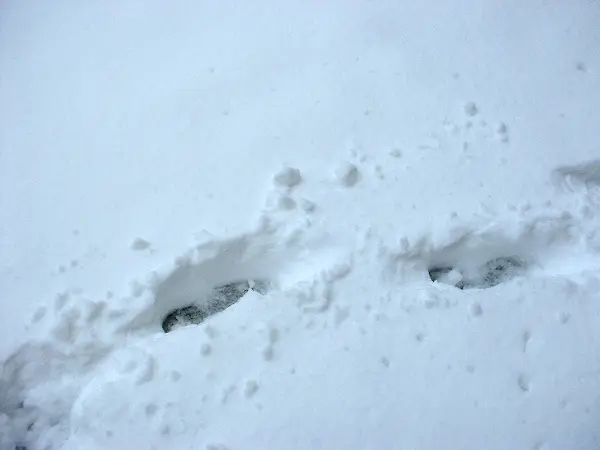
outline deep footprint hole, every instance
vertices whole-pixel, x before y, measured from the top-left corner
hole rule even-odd
[[[167,333],[181,327],[193,324],[200,324],[209,317],[222,311],[239,301],[250,289],[264,296],[270,290],[271,284],[268,280],[251,280],[247,281],[238,281],[215,287],[205,300],[201,298],[202,302],[196,302],[180,308],[170,311],[164,318],[162,324],[163,331]]]
[[[459,265],[444,265],[432,266],[428,270],[430,281],[451,285],[461,289],[485,289],[493,287],[524,274],[527,268],[527,264],[522,258],[512,257],[500,257],[489,261],[472,271],[465,271],[460,269]]]

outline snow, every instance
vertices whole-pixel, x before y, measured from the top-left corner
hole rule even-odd
[[[283,169],[278,173],[274,177],[275,186],[276,185],[288,188],[293,188],[302,182],[302,177],[300,171],[296,168],[287,167]]]
[[[187,448],[215,449],[268,448],[457,448],[594,449],[600,447],[600,161],[596,131],[600,113],[600,5],[594,1],[484,2],[473,0],[421,2],[254,2],[130,1],[111,5],[58,1],[48,4],[7,1],[0,8],[0,449]],[[165,319],[175,312],[172,326],[164,327]]]

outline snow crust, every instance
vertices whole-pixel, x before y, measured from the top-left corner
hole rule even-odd
[[[595,449],[600,447],[600,154],[597,129],[600,118],[600,5],[593,1],[498,2],[462,1],[245,2],[139,1],[85,3],[62,0],[50,3],[3,2],[0,12],[0,449],[328,449],[332,448]]]

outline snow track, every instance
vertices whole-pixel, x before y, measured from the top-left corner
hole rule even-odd
[[[406,315],[422,310],[468,308],[472,317],[480,317],[491,306],[488,297],[484,305],[477,294],[450,293],[441,283],[430,281],[432,267],[448,267],[460,272],[462,288],[490,288],[507,293],[537,288],[572,299],[600,286],[598,248],[589,242],[599,232],[594,224],[568,211],[545,211],[496,219],[477,229],[464,228],[433,240],[428,232],[412,244],[405,240],[398,251],[371,234],[350,253],[310,220],[310,213],[300,210],[296,227],[264,217],[258,230],[236,238],[199,244],[176,259],[172,269],[150,275],[147,284],[137,284],[131,295],[112,303],[83,301],[74,293],[61,294],[32,319],[32,326],[47,328],[47,333],[18,350],[2,364],[1,392],[5,448],[21,444],[35,449],[71,436],[76,446],[110,447],[112,442],[132,442],[141,430],[121,422],[122,417],[133,415],[140,426],[147,420],[154,424],[152,439],[167,445],[174,434],[185,436],[190,428],[208,426],[209,416],[202,414],[199,422],[175,426],[174,417],[189,417],[178,401],[153,394],[141,403],[123,403],[129,391],[162,392],[162,382],[180,382],[181,370],[172,370],[166,353],[171,338],[162,334],[166,315],[191,303],[205,309],[201,320],[187,322],[193,329],[170,330],[173,335],[183,333],[196,336],[195,328],[202,330],[203,339],[191,338],[185,350],[191,360],[227,361],[227,349],[218,342],[242,342],[250,352],[234,367],[252,367],[252,358],[268,362],[283,357],[278,350],[282,333],[317,338],[310,330],[331,326],[338,329],[363,306],[376,322],[400,319],[388,317],[390,305],[399,304]],[[203,369],[207,389],[197,400],[212,398],[210,409],[225,404],[232,393],[252,398],[260,383],[255,378],[245,382],[247,387],[234,382],[215,398],[212,391],[217,369]],[[270,290],[250,289],[250,284],[223,304],[211,302],[213,288],[241,279],[269,281]],[[506,254],[523,262],[516,274],[496,273],[493,282],[482,277],[479,285],[466,285],[484,267],[490,268],[489,261],[500,261]],[[377,297],[353,304],[338,291],[354,286]],[[565,304],[555,312],[557,324],[567,324],[576,312]],[[523,393],[530,393],[532,381],[528,373],[515,374],[515,383]],[[262,310],[266,319],[280,324],[275,327],[250,322],[261,314],[255,310]],[[386,280],[380,289],[364,283],[365,277]],[[523,330],[523,345],[528,347],[533,331]],[[356,264],[369,266],[369,276],[355,269]],[[390,355],[381,356],[382,368],[390,365]],[[418,343],[426,338],[424,332],[414,332]],[[181,395],[193,391],[192,385],[183,385]],[[164,349],[157,352],[144,350],[156,345]],[[228,370],[230,380],[236,378],[235,370]],[[227,329],[228,322],[237,324],[235,329]]]
[[[201,448],[206,450],[372,448],[600,449],[600,167],[596,129],[600,119],[600,10],[596,2],[393,1],[257,2],[176,0],[169,8],[159,1],[74,5],[65,0],[36,5],[9,0],[0,10],[0,450]]]

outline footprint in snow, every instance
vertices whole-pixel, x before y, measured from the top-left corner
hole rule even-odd
[[[524,274],[527,268],[526,262],[517,257],[500,257],[489,261],[475,270],[467,273],[457,267],[443,266],[444,267],[435,266],[429,269],[429,276],[432,281],[454,286],[460,289],[487,289],[508,281]]]
[[[250,290],[257,292],[262,295],[266,294],[270,287],[270,283],[265,280],[254,280],[230,283],[214,288],[210,295],[208,301],[204,301],[200,304],[193,303],[187,306],[175,309],[167,314],[162,323],[162,327],[165,333],[167,333],[182,326],[201,323],[208,317],[224,310],[237,302]]]

